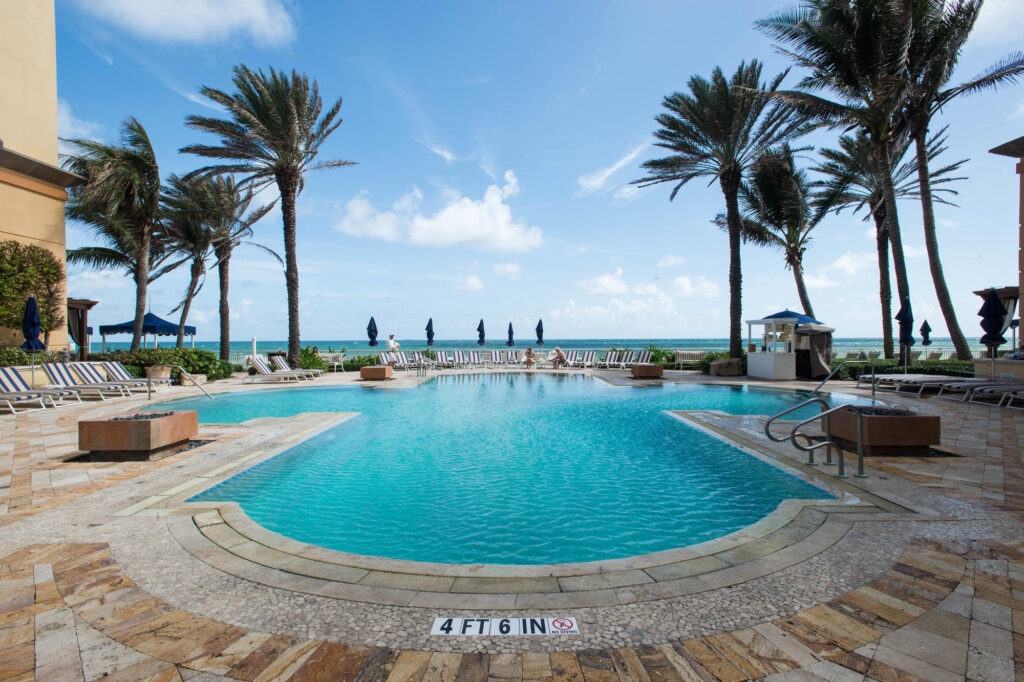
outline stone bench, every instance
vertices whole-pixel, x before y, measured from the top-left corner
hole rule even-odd
[[[638,364],[631,366],[631,373],[633,378],[659,378],[663,376],[664,367],[659,364]]]
[[[363,380],[387,380],[392,378],[393,370],[391,366],[386,365],[384,366],[365,366],[360,368],[360,378]]]
[[[742,367],[742,360],[738,358],[726,358],[712,361],[710,365],[710,376],[740,376],[743,374]]]

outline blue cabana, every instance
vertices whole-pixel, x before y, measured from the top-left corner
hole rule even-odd
[[[778,380],[792,380],[798,377],[811,378],[827,375],[830,370],[831,341],[833,329],[807,315],[787,309],[755,320],[746,320],[748,335],[747,376]],[[751,331],[753,326],[763,327],[759,343],[755,341]]]
[[[177,336],[178,330],[178,324],[167,321],[151,313],[146,313],[143,320],[143,337],[150,335],[154,336],[153,348],[157,347],[156,336]],[[132,334],[134,330],[134,319],[123,323],[111,325],[100,325],[99,331],[105,345],[107,335],[124,334]],[[191,344],[194,348],[195,326],[188,325],[184,326],[184,335],[191,337]]]

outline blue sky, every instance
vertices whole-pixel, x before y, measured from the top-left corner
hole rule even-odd
[[[550,337],[725,337],[728,329],[727,237],[709,222],[725,207],[719,188],[693,181],[670,203],[668,186],[638,190],[627,183],[641,176],[640,162],[662,155],[650,143],[662,97],[719,65],[730,74],[742,59],[761,59],[769,76],[788,66],[751,24],[785,3],[737,0],[728,3],[682,2],[355,3],[273,0],[57,0],[58,86],[61,136],[114,139],[121,119],[134,114],[150,132],[163,174],[188,172],[202,161],[176,151],[205,137],[182,124],[188,113],[214,113],[197,93],[202,84],[229,90],[232,65],[297,69],[317,80],[325,102],[343,96],[343,123],[323,148],[322,156],[359,162],[356,166],[310,174],[297,205],[303,339],[360,338],[371,314],[383,332],[415,339],[431,315],[439,338],[471,338],[481,316],[495,332],[511,321],[525,333],[542,317]],[[988,148],[1024,134],[1024,89],[1017,86],[949,105],[940,121],[950,126],[949,160],[969,158],[956,208],[939,207],[939,236],[949,285],[966,335],[979,336],[976,289],[1017,283],[1017,180],[1011,160],[987,154]],[[822,223],[805,258],[816,314],[844,336],[880,336],[876,259],[871,224],[847,213]],[[283,271],[271,258],[244,246],[232,258],[232,337],[285,339],[287,324]],[[793,280],[779,251],[744,246],[744,320],[799,305]],[[1017,0],[989,0],[957,73],[964,80],[1022,44],[1024,5]],[[937,337],[945,334],[925,259],[919,207],[909,200],[899,206],[916,320],[927,318]],[[69,294],[101,300],[91,319],[102,324],[131,319],[134,302],[132,282],[116,273],[69,270]],[[203,339],[216,339],[217,278],[212,272],[189,317]],[[164,316],[177,304],[186,285],[184,272],[163,277],[151,286],[152,311]],[[283,253],[279,211],[257,224],[256,241]],[[90,243],[88,232],[69,225],[69,247]],[[835,136],[826,132],[807,141],[828,146]]]

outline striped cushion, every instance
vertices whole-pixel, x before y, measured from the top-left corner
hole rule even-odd
[[[32,389],[15,368],[0,367],[0,390],[7,392],[29,391]]]

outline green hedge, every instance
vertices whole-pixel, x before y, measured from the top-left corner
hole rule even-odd
[[[64,357],[63,351],[48,351],[36,352],[33,357],[31,354],[17,347],[0,347],[0,366],[4,367],[29,365],[34,362],[37,365],[48,362],[58,362],[63,361]]]
[[[146,367],[157,365],[179,365],[191,374],[205,374],[210,381],[230,377],[236,366],[229,362],[220,360],[214,351],[186,348],[157,348],[155,349],[141,349],[137,351],[117,350],[104,353],[92,353],[89,357],[90,361],[120,361],[133,376],[144,377]],[[178,375],[176,370],[171,374]]]
[[[935,375],[945,375],[971,377],[974,375],[974,361],[944,360],[934,360],[932,361],[919,361],[909,364],[907,369],[908,373]],[[838,371],[834,378],[839,379],[857,379],[860,375],[871,375],[871,366],[862,364],[844,366]],[[879,359],[872,362],[875,374],[888,374],[902,372],[904,368],[896,359]]]
[[[300,350],[300,360],[299,367],[302,369],[317,369],[325,371],[328,369],[327,363],[322,359],[318,353],[314,351],[312,347],[302,347]]]

